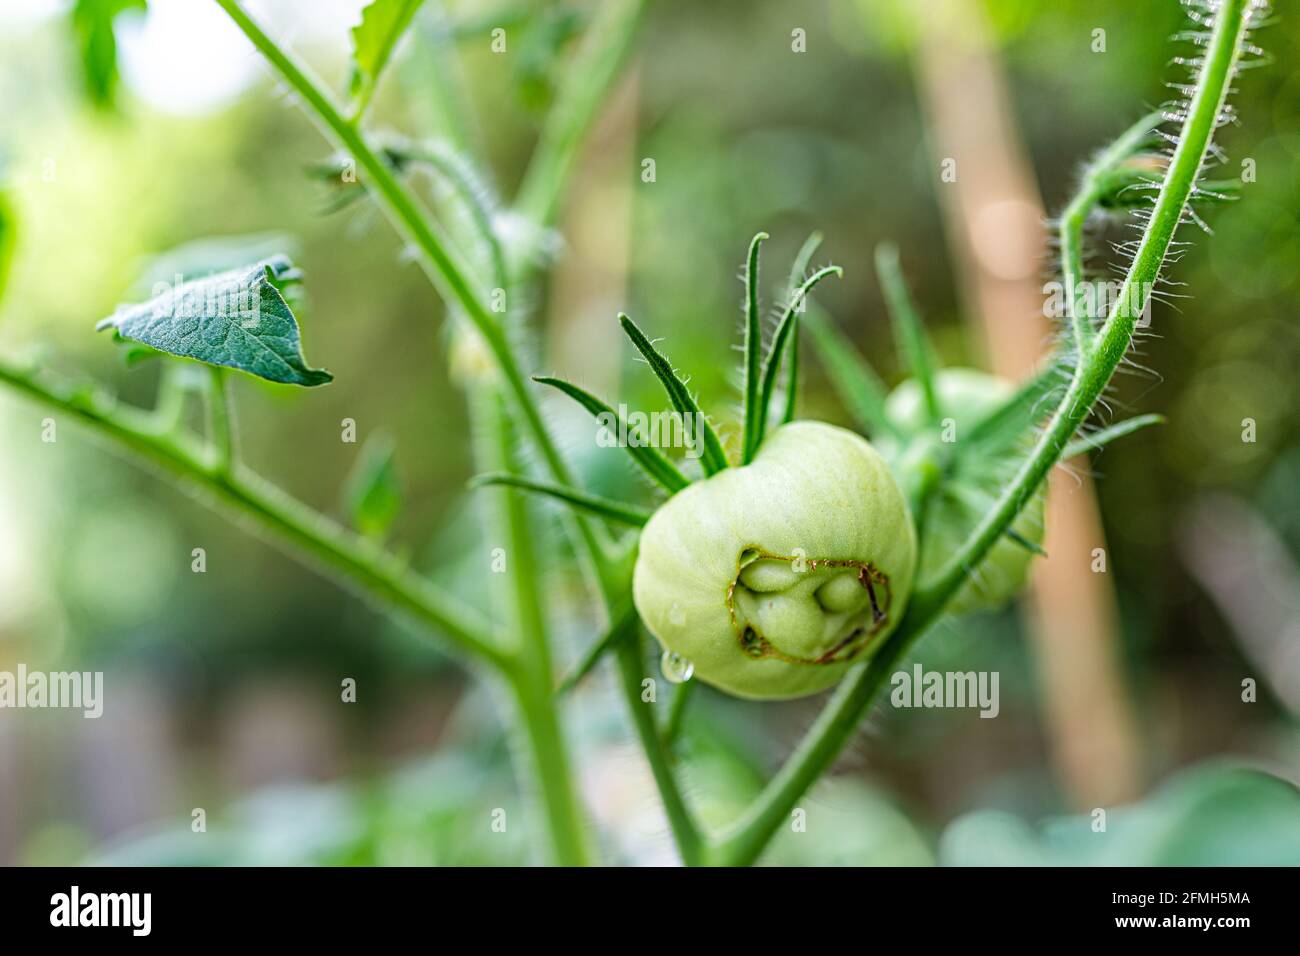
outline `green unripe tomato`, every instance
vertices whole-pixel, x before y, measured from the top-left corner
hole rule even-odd
[[[993,504],[1011,473],[1004,462],[988,462],[987,467],[963,469],[960,476],[946,480],[930,500],[925,515],[920,577],[923,581],[937,573]],[[975,425],[1011,397],[1016,387],[1004,379],[973,369],[954,368],[939,371],[934,382],[941,417],[950,419],[951,437],[959,444]],[[1024,589],[1033,555],[1026,548],[1005,536],[997,542],[949,603],[947,610],[954,615],[1003,604]],[[928,428],[922,390],[917,380],[910,379],[899,385],[886,399],[885,413],[906,435]],[[1044,496],[1039,492],[1011,525],[1015,532],[1034,544],[1041,544],[1044,533]]]
[[[751,465],[727,469],[680,491],[654,514],[642,532],[633,581],[634,604],[646,625],[664,647],[692,661],[696,677],[736,696],[760,699],[787,698],[814,693],[837,682],[852,661],[867,657],[896,625],[910,595],[916,557],[915,530],[904,497],[884,460],[867,441],[850,431],[818,422],[797,422],[780,427],[766,439]]]

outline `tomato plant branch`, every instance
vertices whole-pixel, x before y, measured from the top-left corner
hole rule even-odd
[[[295,92],[299,94],[333,139],[357,160],[364,170],[376,197],[393,222],[420,250],[426,273],[445,300],[459,308],[485,341],[515,407],[554,478],[562,484],[573,484],[570,471],[543,421],[540,410],[519,367],[504,328],[487,306],[483,290],[471,280],[472,271],[462,260],[452,244],[439,235],[430,220],[379,153],[371,147],[363,133],[347,119],[323,85],[295,57],[269,37],[235,0],[215,0]],[[586,518],[574,518],[589,550],[595,552],[605,547],[605,537]]]
[[[612,0],[601,5],[572,64],[555,109],[550,114],[515,201],[515,210],[540,227],[550,227],[558,210],[560,200],[585,135],[629,51],[645,0]],[[626,583],[619,580],[619,568],[608,550],[594,550],[589,539],[585,543],[596,570],[597,590],[608,619],[610,638],[596,643],[591,657],[581,662],[566,684],[575,683],[610,646],[618,646],[619,685],[647,759],[681,856],[687,865],[698,862],[703,836],[692,816],[672,768],[672,759],[649,708],[640,698],[640,682],[643,677],[638,640],[632,657],[623,648],[625,627],[637,628],[639,619],[627,604]],[[524,279],[536,260],[528,249],[514,259],[519,278]],[[556,474],[557,481],[568,483],[563,476]]]
[[[636,731],[659,792],[675,843],[685,865],[692,866],[701,864],[703,845],[701,832],[684,797],[675,773],[671,754],[651,708],[642,700],[643,663],[642,642],[637,621],[633,618],[631,628],[617,640],[615,651],[622,690]],[[684,686],[676,692],[683,693]]]
[[[567,69],[556,108],[551,111],[515,202],[516,211],[534,225],[533,236],[551,225],[583,139],[629,47],[642,6],[642,0],[619,0],[603,5],[586,31],[579,53]],[[559,732],[556,701],[545,634],[539,631],[526,645],[537,650],[520,673],[536,683],[516,685],[515,691],[533,746],[535,767],[551,816],[551,830],[559,852],[563,854],[570,822],[577,819],[576,796],[557,791],[569,786],[568,763]],[[594,576],[596,589],[614,633],[636,618],[621,606],[626,588],[620,561],[585,522],[570,517],[565,524],[575,535]],[[491,218],[477,205],[475,191],[462,181],[452,182],[470,208],[472,224],[491,251],[495,281],[503,288],[524,285],[539,260],[531,248],[518,249],[505,263]],[[516,536],[526,525],[527,513],[517,495],[506,495],[511,510],[504,515],[503,527]],[[553,741],[548,755],[539,745],[535,725],[554,728]],[[565,798],[572,810],[563,821],[555,819]],[[502,416],[489,431],[504,432],[510,423]],[[563,485],[569,485],[562,471],[552,467],[552,473]],[[529,552],[512,549],[516,562]],[[532,395],[519,395],[519,401],[532,405]],[[631,706],[645,709],[633,696]],[[514,467],[505,470],[518,474],[522,469]],[[570,848],[579,841],[567,839]],[[525,587],[536,587],[530,579]]]
[[[481,336],[493,358],[505,389],[553,477],[561,484],[573,484],[571,473],[548,431],[525,376],[521,373],[504,326],[485,304],[485,292],[471,280],[471,272],[452,244],[443,238],[386,161],[369,143],[359,127],[346,119],[328,92],[292,55],[272,40],[235,0],[215,0],[280,75],[303,99],[328,135],[352,155],[365,172],[368,184],[391,220],[420,250],[425,271],[446,302],[459,309]],[[542,787],[557,855],[577,862],[585,853],[569,832],[569,821],[577,818],[576,800],[571,799],[568,765],[553,704],[542,698],[534,684],[538,662],[537,641],[527,641],[512,687],[526,723],[534,762]],[[604,560],[608,537],[587,519],[576,515],[572,520],[602,593],[614,587],[613,576]],[[533,729],[534,721],[551,728],[541,739]],[[552,679],[547,673],[544,687],[551,694]],[[558,804],[568,799],[568,808]]]
[[[200,490],[310,558],[421,625],[445,636],[457,650],[504,673],[510,666],[505,635],[478,612],[445,594],[391,553],[343,527],[236,462],[224,469],[214,450],[186,434],[176,434],[159,427],[154,417],[145,411],[121,405],[104,396],[88,396],[67,385],[36,376],[4,359],[0,359],[0,381],[45,407],[68,414],[112,442]]]
[[[1079,300],[1084,275],[1083,256],[1083,231],[1088,217],[1098,204],[1113,189],[1113,177],[1119,165],[1134,155],[1150,137],[1162,119],[1162,113],[1156,112],[1145,116],[1114,141],[1085,167],[1078,189],[1060,217],[1058,232],[1065,303],[1068,311],[1076,354],[1082,356],[1090,345],[1095,334],[1090,317],[1080,311]]]
[[[574,788],[572,764],[552,694],[552,663],[541,591],[532,569],[536,566],[536,552],[526,499],[505,491],[489,502],[487,521],[495,526],[491,532],[505,544],[511,572],[501,576],[510,629],[519,635],[512,667],[507,675],[519,713],[518,729],[527,744],[556,863],[568,866],[586,865],[590,858],[580,802]],[[517,470],[521,465],[505,398],[495,382],[471,382],[467,390],[471,412],[471,431],[475,439],[475,461],[479,468]]]
[[[962,583],[1004,533],[1052,469],[1106,387],[1127,352],[1135,324],[1160,273],[1177,227],[1194,190],[1240,58],[1255,4],[1250,0],[1222,0],[1215,12],[1214,26],[1178,142],[1119,296],[1095,342],[1080,355],[1069,388],[1034,447],[1002,495],[934,579],[915,592],[898,627],[871,659],[852,668],[808,733],[744,815],[705,850],[705,859],[712,864],[743,865],[754,862],[802,795],[831,765],[899,660],[933,624]]]

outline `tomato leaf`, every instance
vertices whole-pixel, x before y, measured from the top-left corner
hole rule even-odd
[[[757,427],[760,440],[766,435],[768,412],[772,402],[781,360],[787,346],[786,342],[797,338],[798,313],[800,306],[814,287],[825,277],[831,275],[842,276],[842,270],[836,266],[828,266],[818,271],[799,286],[786,307],[773,337],[771,348],[764,365],[757,407],[759,411]]]
[[[298,276],[286,257],[276,257],[257,264],[181,284],[141,304],[126,307],[97,324],[97,330],[113,328],[119,336],[177,356],[195,359],[208,364],[237,369],[273,382],[310,386],[320,385],[333,380],[330,372],[310,368],[302,355],[297,320],[280,292],[280,287]]]
[[[787,370],[786,390],[780,422],[786,424],[794,420],[796,409],[798,390],[799,342],[798,327],[791,336],[785,350],[784,360]],[[813,231],[805,241],[796,255],[789,277],[786,294],[793,301],[802,280],[813,256],[823,240],[823,235],[819,232]],[[799,305],[806,308],[806,302]]]

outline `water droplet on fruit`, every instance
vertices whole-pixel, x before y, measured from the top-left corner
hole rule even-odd
[[[660,665],[664,678],[672,683],[679,684],[690,680],[694,671],[693,663],[677,653],[666,649],[661,656]]]
[[[671,624],[676,627],[681,627],[686,625],[686,615],[677,602],[674,602],[671,606],[668,617]]]

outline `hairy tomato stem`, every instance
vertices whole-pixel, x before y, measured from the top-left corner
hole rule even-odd
[[[915,592],[899,627],[871,660],[856,665],[841,683],[808,733],[742,818],[706,848],[707,862],[741,866],[755,861],[799,799],[820,776],[827,772],[895,665],[936,620],[965,578],[1006,530],[1054,466],[1123,359],[1152,284],[1157,280],[1175,231],[1193,191],[1239,59],[1250,20],[1257,6],[1255,0],[1220,0],[1213,31],[1180,138],[1121,293],[1095,344],[1081,355],[1069,388],[1031,453],[1005,491],[931,585]]]

